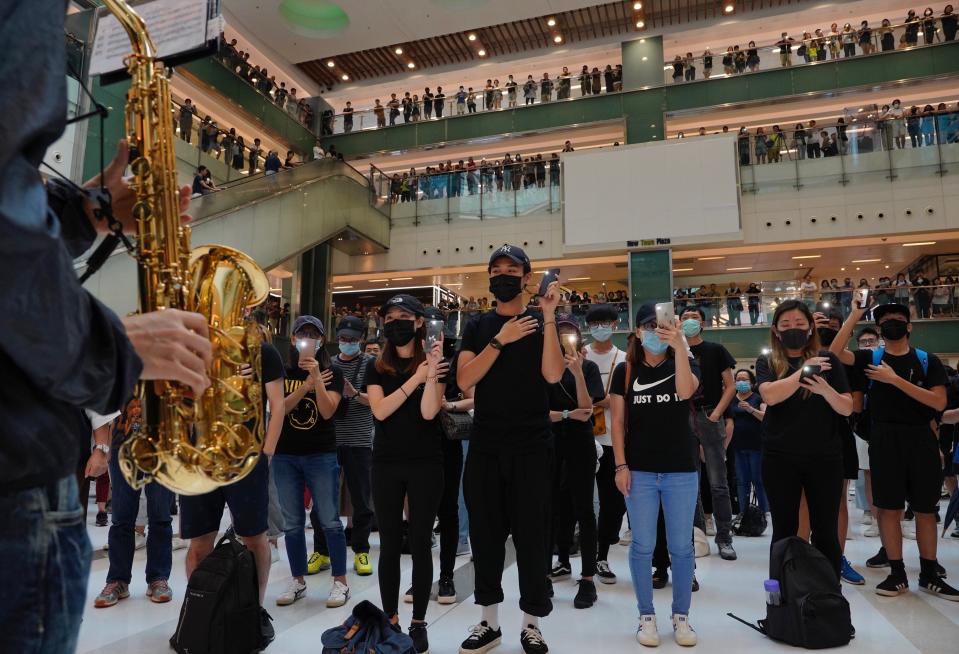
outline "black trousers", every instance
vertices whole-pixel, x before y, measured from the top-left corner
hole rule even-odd
[[[373,462],[372,494],[380,535],[380,559],[377,572],[383,611],[389,616],[397,614],[400,588],[400,560],[404,529],[404,499],[408,498],[409,510],[408,538],[413,565],[413,620],[424,620],[431,590],[433,574],[432,553],[432,531],[443,490],[443,467],[441,462]]]
[[[572,421],[553,424],[555,456],[553,479],[552,518],[552,542],[558,547],[559,561],[568,564],[576,522],[580,524],[581,576],[589,577],[595,575],[597,555],[597,527],[593,504],[594,477],[596,468],[595,439],[592,434],[591,424]],[[553,547],[549,547],[547,564],[551,564]]]
[[[550,498],[554,453],[547,438],[541,444],[520,452],[507,451],[491,452],[482,451],[472,442],[466,459],[464,479],[465,498],[470,517],[470,536],[475,568],[475,602],[483,607],[503,602],[502,578],[505,558],[505,541],[511,533],[516,551],[521,610],[531,615],[545,617],[552,611],[552,604],[547,593],[549,530]]]
[[[444,438],[442,443],[444,482],[438,513],[440,533],[440,578],[449,578],[453,576],[456,554],[459,543],[459,494],[463,465],[463,446],[461,441]]]
[[[370,552],[369,537],[372,529],[374,517],[371,498],[372,452],[372,447],[337,446],[338,463],[341,467],[345,483],[348,490],[352,507],[352,524],[350,544],[355,554]],[[315,511],[311,511],[310,518],[314,533],[314,551],[326,556],[329,554],[323,529],[319,524]]]
[[[841,457],[801,457],[763,451],[762,460],[763,480],[772,517],[773,531],[771,545],[785,538],[796,536],[799,525],[799,511],[801,495],[805,493],[808,508],[811,531],[811,542],[832,564],[839,578],[842,554],[836,527],[838,522],[840,498],[842,493],[843,469]]]
[[[615,485],[615,462],[612,446],[603,446],[603,452],[596,478],[600,505],[597,526],[597,560],[602,561],[608,560],[609,546],[619,542],[619,533],[623,518],[626,512],[625,498]]]

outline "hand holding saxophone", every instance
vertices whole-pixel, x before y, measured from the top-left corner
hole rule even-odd
[[[209,385],[208,368],[212,360],[212,346],[209,339],[207,321],[202,315],[174,309],[127,316],[123,321],[129,339],[143,363],[142,380],[170,380],[180,382],[191,387],[198,397]]]

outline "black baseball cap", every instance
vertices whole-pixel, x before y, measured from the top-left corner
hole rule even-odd
[[[525,273],[530,272],[531,268],[530,260],[523,249],[517,246],[508,244],[505,244],[493,252],[489,260],[488,271],[492,268],[493,263],[498,259],[502,257],[508,258],[515,263],[522,265]]]
[[[429,320],[436,320],[441,321],[445,323],[447,319],[445,315],[442,311],[435,307],[429,307],[424,310],[424,317]]]
[[[352,338],[361,339],[364,332],[364,325],[362,320],[355,316],[349,315],[340,320],[336,328],[336,332],[337,336],[344,336]]]
[[[556,323],[558,328],[561,325],[568,325],[574,327],[579,331],[579,323],[573,315],[569,313],[560,313],[556,315]]]
[[[385,317],[388,311],[394,307],[399,307],[417,316],[424,316],[425,310],[421,301],[411,295],[405,294],[398,294],[390,299],[380,308],[378,313],[381,317]]]
[[[587,324],[593,323],[614,322],[618,321],[620,315],[614,306],[608,304],[592,305],[587,312],[585,318]]]
[[[657,320],[656,316],[655,305],[651,303],[644,303],[638,310],[636,315],[635,324],[636,327],[642,327],[642,326]]]
[[[295,334],[306,325],[311,325],[318,329],[322,336],[326,336],[324,325],[320,319],[311,315],[301,315],[294,320],[291,333]]]
[[[877,325],[881,318],[887,314],[892,313],[902,314],[905,318],[907,322],[911,322],[909,309],[906,305],[898,303],[889,303],[879,305],[872,309],[873,316]]]

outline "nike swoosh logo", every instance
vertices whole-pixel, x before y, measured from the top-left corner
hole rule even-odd
[[[650,384],[646,384],[642,385],[638,383],[638,379],[634,381],[633,388],[634,392],[638,393],[649,389],[654,387],[667,381],[675,376],[675,374],[673,374],[668,377]]]

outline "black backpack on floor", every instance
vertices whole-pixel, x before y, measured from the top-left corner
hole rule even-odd
[[[796,536],[776,542],[773,546],[770,561],[770,578],[780,582],[781,603],[777,606],[767,604],[767,618],[759,621],[760,627],[769,638],[795,646],[811,649],[820,649],[847,645],[853,635],[849,603],[842,595],[838,576],[829,561],[814,547]]]
[[[260,608],[257,572],[253,554],[235,538],[231,531],[220,540],[213,552],[200,563],[190,577],[181,609],[176,631],[170,641],[171,647],[180,654],[247,654],[261,650]]]
[[[738,536],[751,537],[758,537],[762,536],[768,526],[766,516],[761,510],[754,493],[751,493],[749,502],[733,529],[734,533]]]

